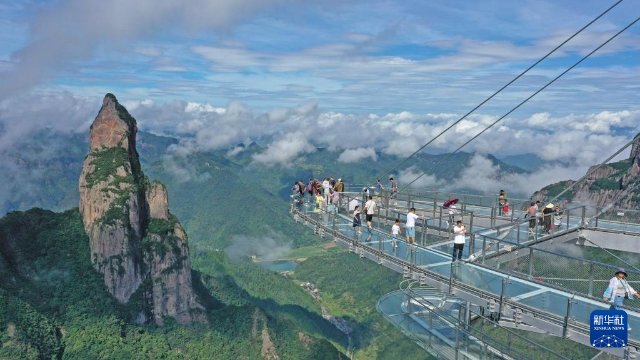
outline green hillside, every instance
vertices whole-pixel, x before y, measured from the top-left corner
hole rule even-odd
[[[337,153],[326,150],[316,152],[296,161],[291,167],[267,167],[251,163],[251,154],[260,151],[260,146],[254,145],[237,157],[227,157],[223,151],[199,152],[183,157],[167,157],[166,150],[176,139],[140,133],[138,147],[146,174],[167,184],[171,213],[178,217],[189,235],[194,283],[200,302],[207,307],[208,325],[179,326],[171,322],[163,327],[135,325],[135,313],[111,299],[89,262],[89,245],[77,210],[55,213],[37,209],[9,214],[0,221],[0,280],[0,295],[4,305],[0,319],[0,333],[3,339],[0,358],[48,359],[175,358],[211,359],[241,358],[263,358],[263,328],[280,359],[337,359],[347,351],[347,337],[321,316],[320,305],[299,286],[299,281],[315,282],[322,291],[324,304],[333,315],[345,317],[353,328],[352,349],[356,359],[392,359],[398,354],[407,359],[425,359],[426,353],[385,321],[375,310],[375,303],[380,296],[395,289],[400,279],[398,274],[340,251],[317,251],[320,240],[290,218],[288,211],[288,194],[294,179],[326,176],[343,177],[348,184],[369,181],[377,172],[392,165],[397,158],[380,155],[374,167],[367,160],[352,164],[337,163]],[[52,162],[27,162],[51,187],[33,187],[34,195],[3,204],[5,210],[38,205],[59,209],[77,205],[77,179],[87,145],[80,137],[70,137],[66,144],[70,155],[57,155]],[[300,265],[293,278],[284,277],[247,261],[249,255],[277,255],[305,245],[311,257]],[[439,156],[421,155],[416,166],[428,172]],[[467,161],[472,155],[461,153],[449,161]],[[239,249],[240,257],[229,258],[230,249]],[[340,274],[354,274],[348,279]]]
[[[210,256],[211,268],[225,269],[223,273],[194,273],[195,287],[200,300],[207,308],[208,324],[181,326],[170,322],[163,327],[137,325],[128,307],[116,303],[103,287],[101,278],[94,272],[89,260],[89,246],[77,209],[59,213],[36,209],[25,212],[13,212],[0,220],[0,304],[0,336],[2,340],[0,359],[252,359],[261,357],[265,332],[269,335],[273,350],[283,359],[333,359],[344,358],[326,338],[339,345],[341,334],[314,312],[313,305],[295,284],[284,282],[275,274],[257,269],[243,270],[240,265],[230,272],[231,266]],[[253,284],[280,289],[286,297],[277,297],[273,291],[260,299],[261,289],[243,289],[227,273],[234,274],[246,284]]]

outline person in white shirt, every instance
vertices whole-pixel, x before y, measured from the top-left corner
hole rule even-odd
[[[328,205],[329,201],[330,193],[329,191],[332,187],[330,183],[330,179],[328,178],[327,178],[322,182],[323,194],[325,198],[325,201]]]
[[[455,235],[454,240],[454,244],[452,262],[455,262],[457,258],[457,260],[461,260],[462,256],[463,249],[465,244],[465,240],[466,228],[459,219],[454,227],[454,233]]]
[[[398,247],[398,243],[397,242],[399,237],[400,231],[400,220],[398,219],[396,219],[394,224],[392,227],[392,246],[394,249]]]
[[[368,196],[368,201],[365,203],[364,208],[366,212],[366,219],[368,227],[371,229],[372,225],[372,220],[376,210],[376,204],[371,195]]]
[[[415,241],[415,222],[417,219],[421,219],[423,218],[415,213],[416,209],[412,207],[409,212],[406,216],[407,219],[405,227],[405,231],[407,238],[407,242],[412,245]]]
[[[633,299],[633,297],[638,295],[637,291],[632,288],[628,283],[626,279],[627,275],[626,271],[620,267],[614,275],[614,277],[610,279],[609,285],[603,295],[604,302],[611,302],[610,310],[620,310],[623,305],[623,300],[626,298]]]
[[[367,200],[364,206],[364,211],[366,215],[367,231],[368,235],[365,241],[370,241],[372,237],[372,220],[376,210],[376,203],[371,195],[369,195]]]

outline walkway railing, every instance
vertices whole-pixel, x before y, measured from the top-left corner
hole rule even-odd
[[[386,295],[379,300],[377,308],[389,321],[407,333],[424,348],[436,357],[450,359],[563,359],[568,358],[505,327],[485,315],[482,307],[463,301],[431,288],[421,286],[419,281],[405,280],[401,290]]]
[[[329,236],[361,256],[368,258],[403,274],[484,308],[487,312],[496,312],[496,317],[504,325],[509,323],[513,313],[519,313],[524,328],[540,329],[554,335],[566,337],[584,344],[589,344],[589,315],[592,310],[608,308],[608,305],[591,297],[557,289],[544,283],[526,279],[478,264],[468,263],[460,264],[451,262],[451,256],[436,249],[421,246],[409,245],[400,240],[397,247],[392,246],[391,235],[384,231],[376,230],[365,238],[356,236],[349,217],[306,206],[297,207],[292,204],[291,211],[296,219],[313,228],[315,232],[322,236]],[[640,313],[628,310],[630,327],[640,329]],[[631,346],[640,347],[640,339],[637,332],[629,334]]]

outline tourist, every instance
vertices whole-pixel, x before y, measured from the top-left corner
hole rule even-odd
[[[551,227],[552,223],[552,219],[554,211],[554,206],[552,203],[548,203],[542,211],[542,221],[543,229],[546,234],[550,234]]]
[[[384,187],[381,182],[379,178],[377,179],[376,180],[376,185],[375,190],[376,194],[381,194],[383,190],[384,192]]]
[[[506,193],[504,190],[500,190],[498,197],[498,215],[503,215],[503,210],[504,204],[506,201]]]
[[[304,198],[306,187],[306,185],[303,180],[299,180],[298,183],[299,191],[301,198]]]
[[[323,195],[322,195],[320,191],[316,191],[315,202],[315,208],[314,212],[319,213],[323,211],[326,203],[325,204],[325,199]]]
[[[392,196],[396,194],[397,194],[398,190],[398,185],[397,180],[394,179],[394,177],[391,177],[389,178],[390,182],[390,187],[392,195]]]
[[[510,205],[506,198],[505,197],[502,207],[502,215],[505,216],[509,216],[510,214]]]
[[[330,189],[330,201],[333,207],[333,211],[336,215],[338,212],[338,211],[340,203],[340,196],[339,192],[335,191],[334,189]]]
[[[464,248],[465,242],[466,227],[463,225],[461,220],[458,220],[456,224],[453,229],[455,235],[454,240],[454,245],[452,258],[452,262],[455,262],[457,257],[457,260],[461,260],[462,254]]]
[[[524,217],[529,219],[529,231],[532,233],[536,232],[535,231],[537,211],[536,203],[535,202],[531,202],[529,208],[528,206],[527,212]]]
[[[407,220],[406,219],[405,230],[408,244],[414,244],[415,240],[415,223],[417,219],[422,219],[422,217],[417,215],[416,212],[415,214],[416,210],[413,206],[409,212],[406,216]]]
[[[556,206],[554,210],[553,217],[554,228],[557,232],[561,226],[563,221],[563,211],[561,211],[559,206]]]
[[[627,283],[627,274],[623,268],[621,268],[616,271],[613,278],[610,279],[609,284],[603,295],[604,301],[609,303],[611,303],[610,310],[620,310],[623,305],[623,300],[626,298],[631,299],[639,294]]]
[[[372,235],[372,220],[376,210],[376,203],[371,195],[369,195],[368,199],[369,200],[365,203],[364,208],[366,215],[366,220],[368,228],[368,240],[371,239]]]
[[[360,209],[359,205],[356,205],[353,212],[353,226],[356,237],[360,235],[361,220],[360,215]]]
[[[390,186],[391,192],[390,198],[393,199],[393,206],[397,206],[397,202],[398,186],[397,180],[395,180],[393,176],[389,178],[390,182]]]
[[[323,194],[325,198],[325,202],[328,203],[329,201],[329,195],[330,195],[329,191],[332,187],[330,183],[330,178],[325,178],[325,179],[322,183],[322,188]]]
[[[310,177],[309,182],[307,185],[307,190],[309,194],[310,202],[314,199],[313,198],[315,190],[315,181],[312,177],[311,179]]]
[[[397,242],[399,238],[400,230],[400,220],[396,218],[395,222],[392,227],[392,246],[394,249],[398,247],[398,243]]]
[[[344,183],[343,183],[341,178],[339,178],[334,187],[334,190],[338,192],[343,192],[344,190]]]

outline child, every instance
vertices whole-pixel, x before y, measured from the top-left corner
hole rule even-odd
[[[320,213],[324,210],[325,202],[324,198],[319,190],[316,192],[315,201],[315,208],[314,212],[319,213]]]
[[[360,234],[360,228],[361,224],[360,213],[359,205],[356,205],[354,211],[353,222],[353,226],[356,236],[359,236]]]
[[[502,207],[502,215],[505,216],[509,216],[510,209],[510,205],[506,198],[504,199]]]
[[[396,219],[394,224],[392,227],[392,236],[393,234],[392,242],[392,246],[393,248],[397,248],[398,247],[398,243],[397,242],[400,232],[400,220],[398,219]]]

